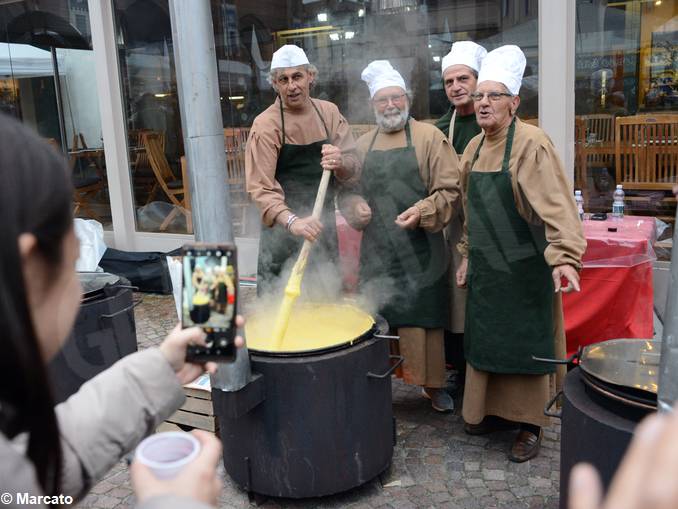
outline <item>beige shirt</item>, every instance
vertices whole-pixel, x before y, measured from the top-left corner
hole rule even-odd
[[[267,226],[274,226],[276,217],[282,212],[290,210],[285,201],[285,195],[279,183],[275,178],[277,160],[283,143],[282,136],[282,126],[280,110],[280,99],[276,98],[275,102],[255,118],[247,141],[245,160],[246,184],[247,191],[260,210],[263,223]],[[343,154],[344,168],[352,175],[344,183],[359,180],[360,166],[355,151],[355,143],[348,123],[333,103],[317,99],[311,99],[322,116],[322,121],[310,102],[300,111],[284,109],[285,123],[285,144],[306,145],[325,139],[327,135],[322,122],[324,121],[330,136],[330,143],[341,149]],[[319,166],[318,171],[319,180],[322,169]]]
[[[549,137],[539,128],[517,120],[509,167],[512,178],[513,194],[519,214],[529,223],[535,225],[544,225],[546,239],[548,243],[544,255],[546,261],[551,267],[568,263],[580,270],[582,257],[587,247],[573,194],[572,184],[567,178],[562,164]],[[486,137],[473,171],[497,171],[501,169],[508,127],[495,135]],[[463,153],[460,164],[462,188],[464,192],[464,208],[466,213],[466,199],[472,160],[483,135],[479,134],[471,140]],[[463,238],[457,247],[464,256],[468,255],[467,225],[465,223]]]
[[[429,196],[412,205],[416,206],[421,214],[420,227],[430,232],[440,231],[455,216],[456,210],[460,205],[460,177],[457,157],[444,134],[433,125],[410,119],[410,127],[412,142],[418,163],[420,175],[429,192]],[[406,147],[407,143],[405,129],[394,133],[379,133],[371,150],[387,150]],[[375,133],[376,128],[360,137],[357,143],[360,160],[364,160]]]

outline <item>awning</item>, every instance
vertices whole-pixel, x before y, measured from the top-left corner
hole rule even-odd
[[[22,78],[44,76],[52,76],[53,72],[52,57],[50,52],[25,44],[10,44],[0,42],[0,79],[13,77],[16,78]],[[62,63],[62,58],[58,56],[60,68]]]

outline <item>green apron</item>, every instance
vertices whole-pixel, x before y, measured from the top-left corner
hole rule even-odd
[[[326,139],[305,145],[285,144],[285,127],[282,100],[280,106],[282,129],[282,144],[277,162],[275,177],[284,192],[285,202],[292,212],[301,218],[311,215],[322,173],[321,160],[321,149],[323,144],[329,143],[330,135],[326,125],[315,104],[310,100],[313,107],[320,118],[326,133]],[[271,290],[289,259],[291,265],[300,251],[304,238],[293,235],[279,224],[269,228],[263,227],[260,235],[257,283],[257,294],[262,295]],[[337,249],[336,223],[334,204],[334,176],[332,176],[329,185],[324,204],[321,220],[324,228],[310,253],[306,273],[325,272],[332,266],[336,267]],[[322,271],[318,271],[318,264],[323,262]],[[318,284],[323,282],[314,279]],[[340,277],[336,274],[331,277]]]
[[[473,137],[481,133],[481,129],[477,123],[475,114],[464,116],[456,116],[454,106],[451,106],[447,113],[442,117],[436,121],[435,125],[446,136],[460,159],[466,147]],[[453,115],[456,122],[452,123]],[[449,132],[452,127],[452,133]]]
[[[374,135],[363,165],[362,183],[363,193],[372,210],[372,218],[362,237],[360,278],[362,290],[369,295],[373,293],[380,306],[379,312],[393,328],[404,327],[439,328],[446,326],[448,319],[448,291],[446,279],[447,260],[443,232],[430,233],[421,228],[406,231],[395,224],[396,216],[429,194],[421,178],[416,154],[411,142],[409,120],[405,127],[407,147],[381,151],[372,151],[378,132]]]
[[[550,268],[543,257],[546,243],[543,227],[531,227],[519,214],[514,200],[509,163],[515,129],[515,118],[509,128],[501,170],[497,172],[470,171],[467,200],[469,249],[468,290],[465,324],[465,355],[468,362],[476,369],[489,372],[511,374],[543,374],[553,372],[554,366],[533,361],[532,356],[554,358],[553,305],[554,288]],[[484,141],[484,136],[473,158],[472,170]]]

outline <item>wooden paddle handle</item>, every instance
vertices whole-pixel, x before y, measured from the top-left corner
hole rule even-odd
[[[323,170],[314,205],[312,213],[312,217],[316,219],[320,219],[322,212],[325,199],[330,178],[332,172],[329,170]]]
[[[331,171],[327,170],[323,170],[312,213],[312,217],[319,220],[322,213],[328,186],[331,175]],[[303,270],[303,269],[313,243],[313,241],[305,240],[303,244],[296,263],[294,268]]]
[[[296,262],[293,268],[286,286],[284,296],[278,313],[273,332],[273,338],[275,342],[276,349],[280,349],[286,332],[294,303],[301,293],[301,283],[305,269],[308,256],[313,243],[309,240],[305,240]],[[331,174],[329,170],[323,170],[312,213],[312,217],[316,219],[320,219]]]

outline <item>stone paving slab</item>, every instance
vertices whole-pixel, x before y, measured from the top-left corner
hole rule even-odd
[[[269,499],[259,506],[265,508],[336,508],[369,509],[386,508],[495,509],[558,508],[559,495],[560,425],[555,424],[546,430],[542,450],[537,458],[521,464],[511,463],[506,456],[513,438],[513,432],[502,432],[482,437],[465,435],[459,410],[449,414],[440,414],[432,410],[428,401],[421,396],[420,389],[393,380],[394,413],[397,420],[397,441],[390,469],[379,477],[354,490],[334,496],[306,500]],[[171,296],[144,294],[144,301],[135,311],[139,349],[156,346],[176,323],[176,313]],[[115,465],[80,503],[80,507],[108,509],[119,509],[135,506],[127,464],[122,461]],[[252,506],[246,493],[237,487],[220,466],[224,488],[219,500],[221,508],[240,508]]]

